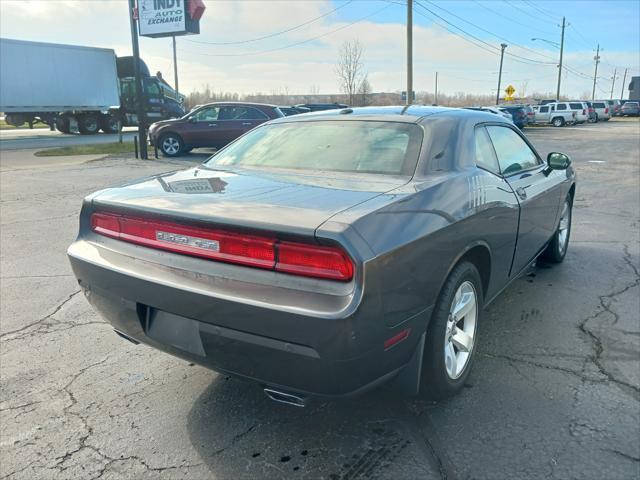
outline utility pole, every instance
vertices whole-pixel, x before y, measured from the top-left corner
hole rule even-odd
[[[499,74],[497,90],[496,97],[496,105],[500,104],[499,103],[500,92],[501,84],[501,79],[503,64],[504,52],[506,48],[508,45],[502,42],[501,47],[501,54],[500,61]]]
[[[620,100],[622,100],[624,95],[624,90],[626,81],[627,69],[626,67],[625,70],[622,85]]]
[[[615,83],[617,69],[615,67],[614,69],[614,73],[612,79],[612,84],[610,96],[610,99],[613,99],[613,94]]]
[[[564,45],[565,23],[565,17],[563,17],[562,24],[562,28],[560,48],[559,69],[558,74],[557,91],[556,100],[560,101],[561,80],[563,64],[563,49]]]
[[[595,93],[597,78],[598,65],[600,60],[599,51],[599,43],[597,46],[597,50],[596,54],[594,58],[595,62],[595,68],[593,84],[592,96],[592,100],[596,99],[595,98]]]
[[[140,156],[143,159],[148,159],[146,136],[146,117],[144,107],[144,93],[143,84],[140,72],[140,61],[137,26],[137,21],[138,13],[136,9],[135,0],[129,0],[129,14],[131,33],[134,68],[136,103],[136,110],[138,122],[138,137]]]
[[[437,107],[438,104],[438,72],[435,72],[435,95],[434,102]]]
[[[177,93],[179,93],[178,76],[177,58],[176,49],[176,37],[174,34],[172,38],[173,42],[173,55],[174,77],[174,87]]]
[[[407,0],[407,23],[406,27],[407,43],[407,84],[406,105],[411,105],[412,101],[413,85],[412,56],[412,20],[413,0]]]

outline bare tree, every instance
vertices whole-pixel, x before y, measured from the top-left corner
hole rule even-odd
[[[370,100],[369,97],[372,92],[371,86],[368,80],[368,76],[369,75],[365,74],[362,80],[358,89],[358,102],[359,106],[367,106]]]
[[[336,66],[336,73],[338,76],[340,89],[348,98],[348,103],[352,106],[363,78],[363,66],[361,61],[363,52],[363,47],[358,40],[351,40],[343,43],[340,50],[338,62]]]
[[[526,98],[527,94],[529,80],[523,80],[520,86],[519,93],[519,97],[522,98]]]

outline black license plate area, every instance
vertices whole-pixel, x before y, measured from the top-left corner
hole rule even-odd
[[[199,322],[191,319],[160,310],[149,307],[147,311],[146,328],[145,328],[147,336],[156,341],[202,357],[206,356],[200,335]]]

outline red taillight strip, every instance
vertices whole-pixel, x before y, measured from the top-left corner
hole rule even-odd
[[[91,228],[96,233],[121,240],[153,248],[220,261],[273,270],[298,275],[343,281],[349,281],[353,276],[353,263],[343,250],[337,247],[327,247],[291,242],[282,242],[274,238],[240,234],[214,229],[201,228],[161,221],[98,212],[91,215]]]

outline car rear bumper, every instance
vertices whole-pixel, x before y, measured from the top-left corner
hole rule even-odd
[[[110,251],[85,240],[77,240],[68,251],[73,270],[88,300],[118,332],[131,339],[215,370],[255,381],[264,385],[305,395],[320,396],[349,396],[371,388],[391,376],[409,361],[424,330],[430,309],[409,319],[393,329],[385,327],[375,295],[365,295],[354,309],[348,303],[344,309],[339,295],[324,304],[318,294],[308,294],[309,303],[319,305],[314,313],[295,307],[296,294],[292,291],[290,304],[295,308],[266,307],[255,302],[233,298],[217,287],[216,282],[234,283],[232,279],[212,279],[200,274],[194,276],[202,288],[194,288],[194,280],[190,278],[180,282],[180,276],[188,274],[149,263],[143,259],[124,258],[120,253]],[[383,345],[386,339],[407,328],[412,332],[408,339],[385,351]],[[164,269],[168,276],[156,275],[154,268]],[[277,296],[283,292],[265,292],[264,297]],[[234,290],[247,289],[238,283]],[[326,307],[338,305],[336,309]]]

